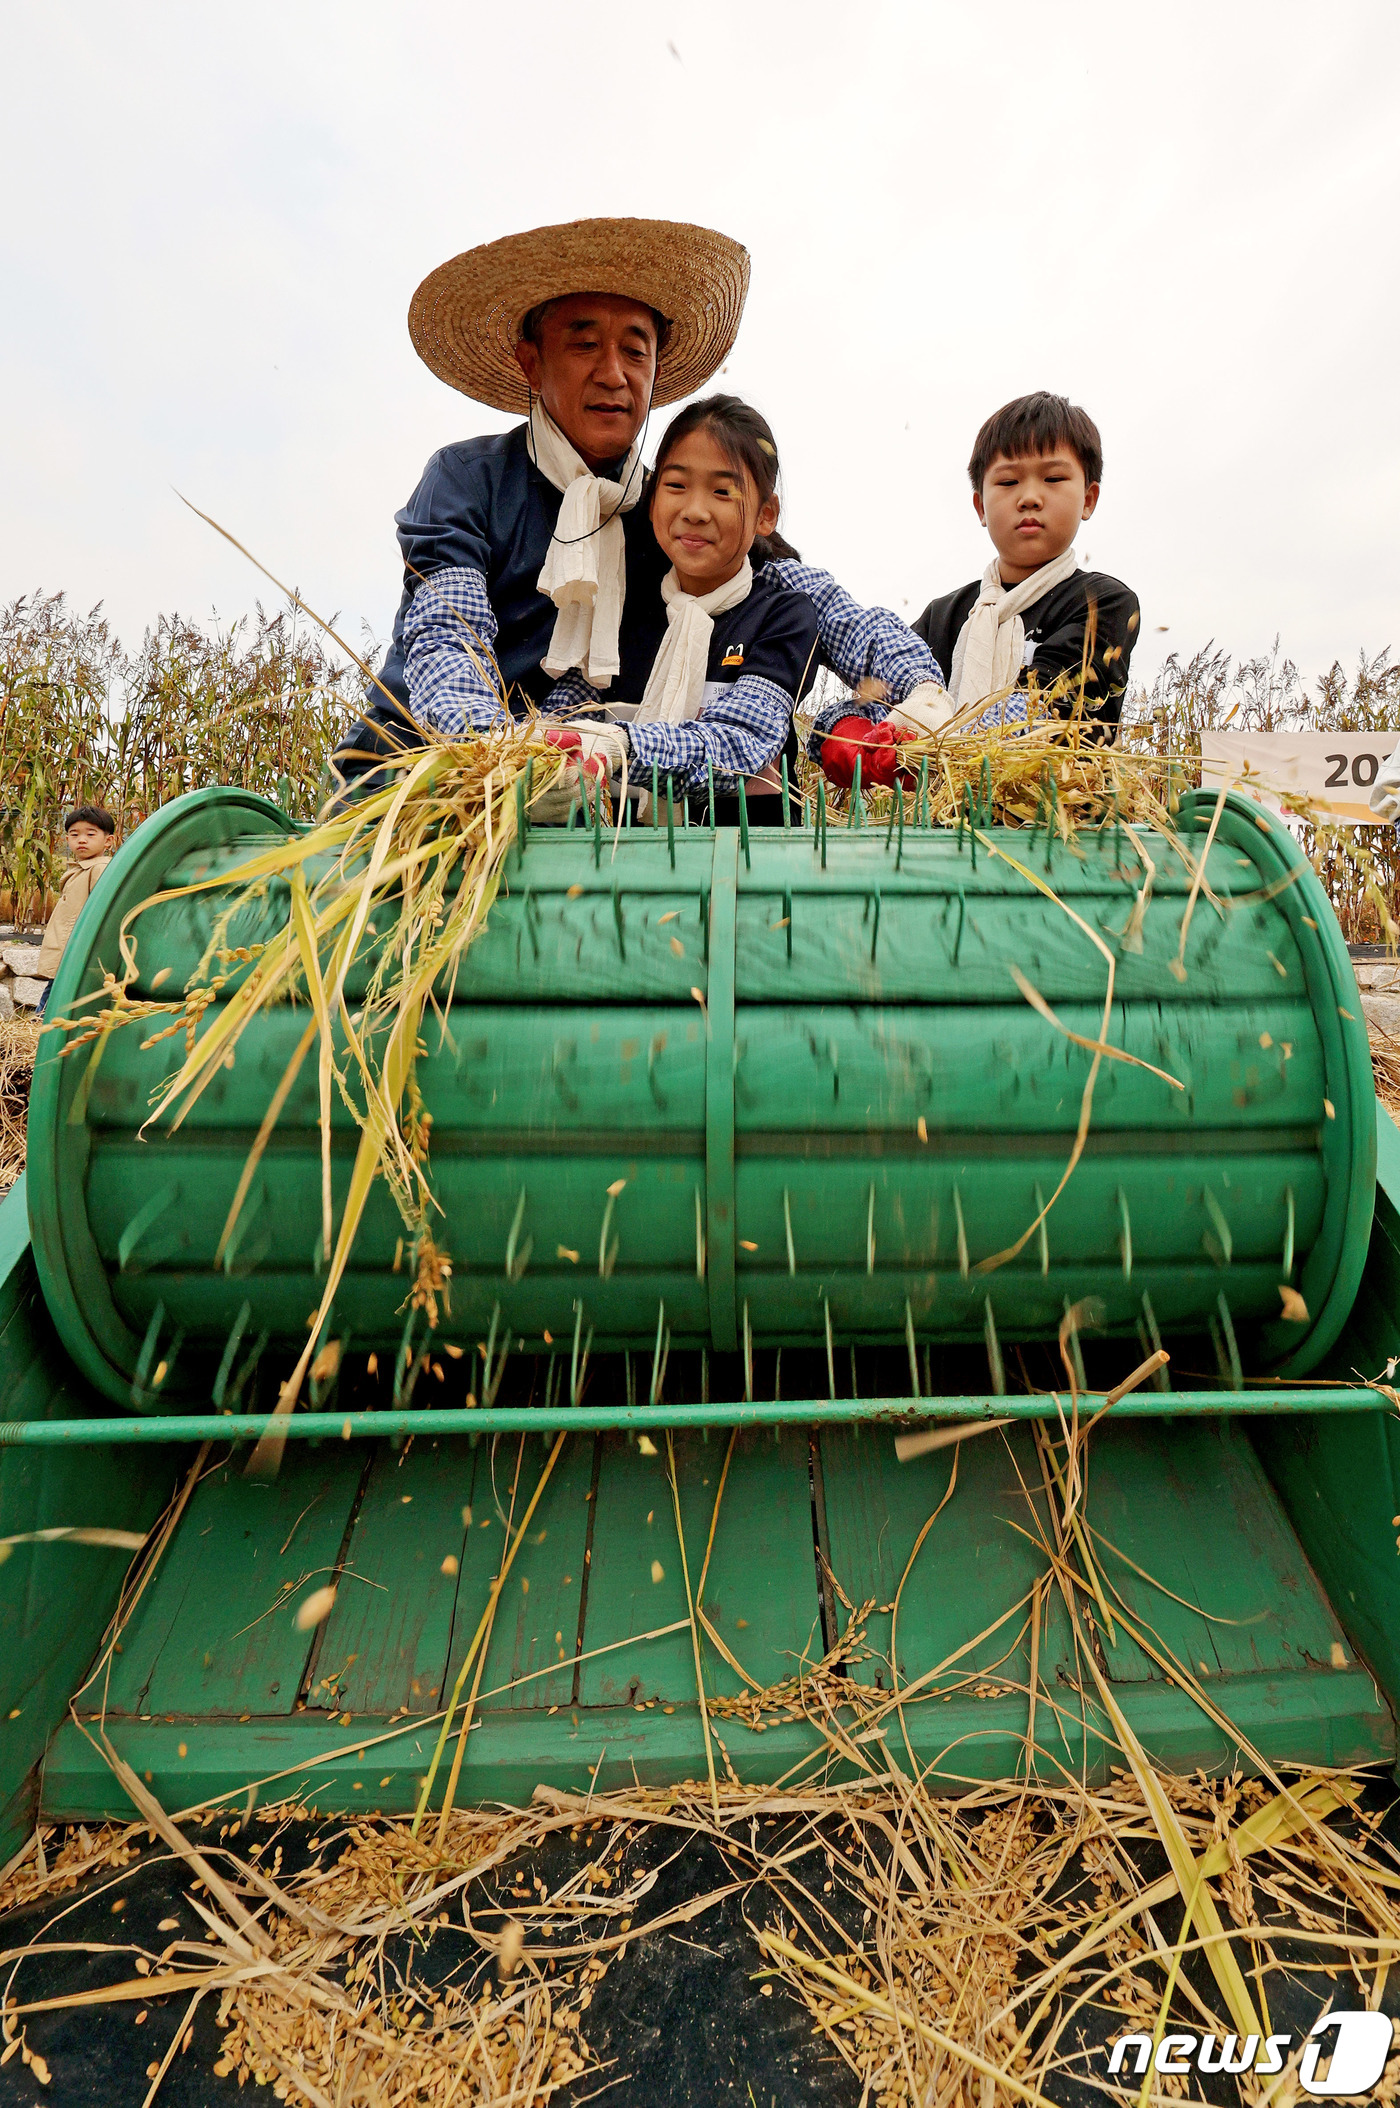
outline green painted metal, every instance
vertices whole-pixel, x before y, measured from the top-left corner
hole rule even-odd
[[[533,1351],[583,1325],[598,1348],[649,1349],[660,1327],[678,1349],[801,1346],[915,1341],[1052,1340],[1067,1298],[1098,1297],[1109,1334],[1134,1337],[1146,1294],[1169,1343],[1214,1321],[1237,1341],[1245,1370],[1304,1375],[1337,1340],[1361,1277],[1374,1191],[1374,1098],[1364,1025],[1346,1010],[1347,954],[1319,883],[1285,831],[1233,796],[1225,801],[1178,976],[1173,972],[1190,875],[1161,842],[1139,952],[1120,943],[1144,873],[1110,829],[1054,860],[1052,883],[1117,956],[1110,1039],[1184,1084],[1179,1091],[1141,1065],[1103,1064],[1086,1154],[1043,1228],[1009,1262],[978,1270],[1020,1239],[1067,1164],[1092,1056],[1031,1012],[1011,977],[1020,969],[1081,1037],[1097,1036],[1107,968],[1100,950],[1019,868],[1025,834],[928,828],[752,831],[746,855],[734,830],[625,829],[615,851],[584,831],[532,830],[457,978],[445,1029],[430,1024],[421,1081],[434,1121],[432,1177],[456,1271],[446,1335],[474,1344],[492,1327]],[[269,1333],[274,1358],[300,1342],[319,1293],[319,1157],[314,1077],[293,1090],[222,1265],[213,1255],[249,1146],[303,1017],[286,1005],[256,1023],[177,1133],[142,1125],[180,1047],[127,1029],[69,1060],[48,1040],[34,1082],[31,1190],[36,1258],[56,1324],[83,1370],[123,1407],[163,1412],[203,1402],[235,1332]],[[142,897],[187,883],[206,890],[156,906],[136,924],[136,987],[193,972],[230,897],[223,881],[257,839],[289,825],[261,800],[217,791],[177,801],[135,835],[69,947],[50,1007],[61,1012],[117,966],[120,919]],[[382,1185],[372,1195],[335,1319],[363,1345],[393,1350],[403,1329],[402,1226]],[[232,917],[229,943],[255,944],[285,913],[275,886]],[[1286,1252],[1312,1318],[1302,1327],[1275,1321]],[[336,1108],[332,1196],[346,1193],[356,1130]],[[352,1002],[393,933],[383,929],[349,979]],[[1215,805],[1185,803],[1181,824],[1199,840]]]
[[[127,1448],[201,1439],[247,1445],[274,1430],[290,1441],[399,1440],[408,1435],[490,1435],[538,1431],[545,1416],[539,1404],[520,1406],[332,1411],[281,1418],[272,1413],[171,1414],[148,1420],[114,1417],[73,1420],[0,1422],[0,1447],[77,1448],[111,1444]],[[1060,1394],[942,1394],[932,1397],[810,1398],[641,1403],[632,1406],[591,1402],[548,1416],[577,1432],[622,1432],[860,1422],[907,1425],[1007,1417],[1019,1420],[1057,1420],[1071,1405],[1068,1390]],[[1223,1414],[1252,1416],[1387,1413],[1395,1409],[1388,1393],[1363,1384],[1340,1382],[1333,1386],[1262,1387],[1240,1391],[1215,1389],[1171,1392],[1168,1404],[1154,1388],[1131,1393],[1111,1408],[1116,1418],[1204,1418]],[[1103,1409],[1106,1394],[1087,1390],[1078,1397],[1081,1418]]]
[[[114,1744],[174,1811],[211,1797],[302,1800],[323,1810],[411,1807],[433,1743],[432,1717],[479,1616],[498,1565],[516,1458],[528,1491],[548,1452],[540,1438],[467,1441],[445,1414],[420,1413],[413,1428],[355,1412],[352,1423],[404,1441],[341,1440],[335,1406],[298,1424],[330,1440],[292,1446],[272,1487],[221,1464],[198,1488],[113,1657],[105,1724]],[[1236,1764],[1393,1762],[1398,1691],[1394,1420],[1374,1386],[1331,1393],[1317,1385],[1244,1394],[1133,1393],[1095,1433],[1087,1512],[1111,1587],[1204,1681],[1244,1744],[1226,1736],[1119,1633],[1096,1638],[1133,1726],[1160,1764],[1178,1770]],[[679,1561],[665,1451],[581,1426],[565,1447],[501,1602],[460,1788],[461,1799],[526,1801],[540,1781],[574,1789],[703,1776],[705,1760],[688,1628]],[[845,1622],[839,1594],[825,1596],[817,1545],[852,1603],[875,1602],[858,1679],[889,1682],[890,1602],[923,1525],[949,1485],[948,1451],[897,1467],[888,1428],[855,1413],[916,1415],[912,1399],[836,1401],[849,1424],[738,1430],[703,1597],[715,1630],[747,1674],[766,1684],[799,1671]],[[1013,1523],[1029,1520],[1029,1428],[962,1445],[955,1492],[908,1571],[897,1638],[902,1672],[917,1677],[972,1640],[972,1649],[904,1708],[910,1748],[891,1715],[889,1748],[940,1787],[1018,1774],[1026,1729],[1024,1595],[1037,1561]],[[119,1816],[127,1811],[91,1733],[98,1686],[79,1697],[126,1555],[52,1544],[18,1550],[0,1569],[0,1628],[12,1635],[0,1697],[19,1717],[0,1724],[1,1849],[32,1820]],[[0,1531],[84,1521],[144,1526],[185,1472],[193,1447],[168,1440],[125,1460],[114,1441],[54,1460],[0,1452]],[[56,1341],[38,1296],[20,1196],[0,1210],[0,1415],[80,1420],[101,1408]],[[1366,1280],[1329,1376],[1382,1368],[1400,1341],[1400,1138],[1381,1116],[1381,1182]],[[1097,1779],[1119,1758],[1092,1693],[1080,1694],[1057,1597],[1045,1601],[1037,1737],[1046,1776],[1067,1763]],[[759,1733],[733,1715],[738,1676],[706,1635],[703,1660],[715,1731],[739,1778],[770,1780],[820,1754],[807,1723],[769,1714]],[[673,1436],[691,1583],[697,1587],[728,1440],[699,1426]],[[332,1616],[303,1634],[295,1607],[329,1578],[338,1584]],[[1224,1417],[1225,1405],[1302,1405],[1284,1418]],[[602,1407],[621,1411],[619,1371],[601,1363]],[[1033,1402],[974,1397],[931,1401],[947,1410]],[[121,1418],[117,1427],[173,1436],[182,1426]],[[636,1358],[637,1414],[647,1414],[645,1360]]]

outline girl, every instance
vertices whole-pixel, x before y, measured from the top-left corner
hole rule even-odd
[[[604,699],[575,673],[554,688],[544,707],[554,714],[564,707],[582,713],[544,735],[594,774],[620,777],[625,766],[629,787],[649,797],[653,769],[700,821],[708,818],[712,774],[716,825],[738,825],[741,779],[752,824],[782,824],[781,758],[786,754],[793,816],[799,815],[793,711],[814,677],[818,636],[817,612],[804,594],[780,586],[764,569],[771,558],[796,556],[778,533],[778,454],[767,420],[735,396],[716,395],[682,410],[663,438],[649,488],[651,528],[671,567],[661,584],[668,624],[639,701]]]

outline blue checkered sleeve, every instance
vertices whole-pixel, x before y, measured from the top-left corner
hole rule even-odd
[[[822,662],[853,690],[867,676],[882,682],[890,702],[899,703],[921,683],[943,684],[943,674],[927,645],[893,612],[882,607],[862,608],[828,572],[788,559],[770,562],[766,573],[789,589],[804,592],[816,608],[820,628],[819,649]],[[858,706],[844,714],[865,714],[865,707]]]
[[[607,698],[588,682],[581,669],[573,667],[548,692],[539,706],[541,715],[563,721],[574,717],[589,718],[602,722],[607,719]]]
[[[677,724],[661,722],[631,723],[628,727],[632,750],[631,774],[634,781],[644,781],[654,764],[678,789],[701,790],[707,787],[709,767],[713,767],[717,789],[731,791],[739,778],[756,775],[779,756],[787,736],[793,708],[792,697],[775,683],[755,674],[747,674],[722,687],[719,694],[703,706],[697,718]]]
[[[419,586],[404,615],[403,643],[410,707],[419,723],[448,739],[487,729],[507,718],[494,653],[497,625],[482,574],[470,568],[445,568],[429,575]]]

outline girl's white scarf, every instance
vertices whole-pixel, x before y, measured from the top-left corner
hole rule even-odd
[[[549,552],[536,584],[559,610],[543,668],[555,680],[577,666],[595,689],[606,689],[619,671],[619,630],[626,589],[625,543],[622,514],[636,504],[642,491],[638,444],[629,448],[618,483],[595,475],[538,400],[529,419],[531,453],[542,474],[564,495]]]
[[[1019,679],[1024,655],[1025,633],[1020,614],[1077,570],[1075,554],[1072,547],[1010,589],[1001,584],[998,561],[994,558],[984,573],[980,592],[955,642],[948,692],[957,711],[1011,690]]]
[[[714,616],[741,603],[750,594],[754,571],[747,556],[734,577],[705,595],[693,596],[682,591],[673,567],[662,581],[661,591],[667,606],[667,631],[656,657],[634,721],[679,723],[696,718],[703,701]]]

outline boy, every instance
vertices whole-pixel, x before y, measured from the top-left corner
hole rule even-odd
[[[1077,567],[1073,546],[1081,522],[1091,517],[1098,501],[1102,463],[1100,433],[1085,411],[1060,396],[1039,392],[1010,402],[982,425],[969,464],[974,508],[997,553],[980,580],[932,602],[914,625],[945,675],[947,693],[932,724],[926,707],[913,715],[878,703],[859,704],[827,732],[819,757],[828,778],[848,786],[859,752],[864,783],[894,781],[897,744],[937,729],[957,713],[969,730],[982,720],[966,713],[1011,689],[1016,691],[988,712],[987,722],[1025,722],[1024,690],[1054,691],[1053,709],[1067,717],[1083,695],[1083,712],[1110,740],[1115,737],[1141,615],[1136,597],[1120,580]]]
[[[50,984],[83,905],[111,863],[116,822],[107,810],[95,804],[78,805],[66,818],[65,827],[68,849],[75,863],[63,882],[59,900],[46,926],[35,977]],[[48,987],[40,1004],[41,1012],[47,1000]]]

